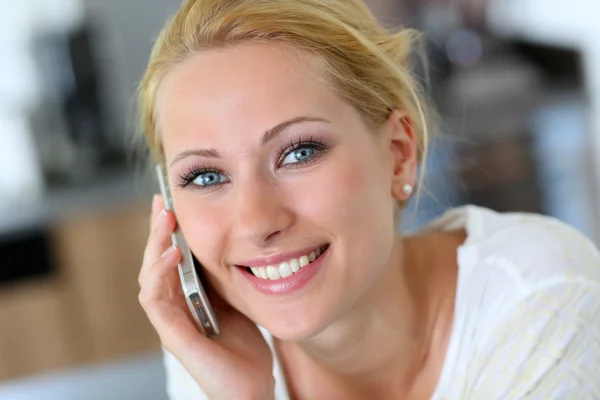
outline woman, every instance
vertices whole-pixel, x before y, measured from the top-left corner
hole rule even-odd
[[[188,0],[163,31],[155,47],[140,89],[143,127],[148,145],[158,160],[166,164],[180,227],[207,275],[222,333],[215,341],[197,333],[182,297],[176,266],[181,250],[170,246],[169,236],[176,224],[174,213],[165,211],[159,196],[153,202],[152,227],[140,275],[140,301],[163,344],[171,399],[365,399],[509,399],[532,398],[585,399],[600,398],[600,385],[593,372],[600,364],[600,255],[591,243],[573,229],[555,220],[535,215],[501,214],[471,206],[452,210],[410,238],[396,234],[396,213],[415,192],[417,164],[427,146],[427,109],[406,67],[412,32],[391,33],[382,28],[360,0]]]

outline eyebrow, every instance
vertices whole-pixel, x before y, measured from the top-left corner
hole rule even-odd
[[[283,122],[265,131],[260,141],[261,145],[264,145],[273,139],[286,129],[293,125],[308,122],[320,122],[329,123],[329,121],[322,118],[305,116],[301,116]],[[220,153],[215,149],[195,149],[184,151],[178,154],[171,163],[171,166],[189,156],[199,156],[209,158],[221,158]]]

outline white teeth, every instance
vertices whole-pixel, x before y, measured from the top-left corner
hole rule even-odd
[[[290,261],[290,267],[291,269],[294,273],[300,270],[300,264],[298,260],[299,259],[294,259]]]
[[[289,263],[285,262],[283,263],[281,263],[279,267],[279,273],[282,278],[284,278],[292,275],[292,273],[293,273]]]
[[[288,277],[297,272],[304,267],[312,262],[322,254],[321,250],[317,249],[309,254],[282,263],[278,266],[271,265],[266,267],[251,267],[250,269],[255,276],[264,279],[275,280]]]
[[[273,280],[281,278],[281,276],[278,269],[276,267],[272,266],[268,266],[266,269],[266,273],[269,280]]]
[[[309,264],[310,261],[309,260],[308,256],[304,255],[306,256],[302,256],[299,260],[299,263],[301,268]]]

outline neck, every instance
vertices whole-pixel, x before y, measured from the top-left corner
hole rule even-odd
[[[430,284],[435,264],[441,264],[435,260],[442,251],[431,251],[431,246],[421,246],[433,240],[410,239],[404,240],[399,238],[383,272],[365,295],[342,317],[317,336],[301,343],[296,343],[294,353],[300,354],[322,373],[330,376],[342,385],[370,390],[377,388],[408,393],[419,381],[431,379],[421,377],[427,366],[434,366],[433,370],[441,369],[442,362],[430,361],[431,352],[445,352],[451,324],[454,299],[454,287],[448,288],[448,282],[455,282],[455,273],[444,279],[444,285]],[[455,254],[457,243],[449,243],[450,254]],[[390,388],[390,381],[394,387]]]
[[[421,287],[412,286],[412,280],[403,266],[411,262],[414,255],[412,251],[404,246],[402,240],[398,239],[386,267],[376,282],[354,307],[318,336],[300,345],[308,356],[324,368],[339,376],[371,383],[375,385],[381,380],[389,382],[387,375],[404,376],[407,380],[416,374],[416,369],[426,358],[429,339],[429,316],[422,307]]]

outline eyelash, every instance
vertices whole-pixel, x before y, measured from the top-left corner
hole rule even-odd
[[[290,153],[302,148],[312,148],[315,152],[313,156],[308,159],[299,161],[295,163],[282,166],[286,168],[294,168],[315,161],[326,148],[325,144],[315,139],[311,136],[308,140],[297,138],[292,141],[289,145],[285,146],[280,149],[280,155],[277,162],[278,167],[281,167],[281,164]],[[204,163],[200,166],[193,166],[185,173],[179,176],[180,183],[177,183],[177,187],[184,188],[193,184],[193,181],[203,174],[209,173],[222,174],[222,171],[209,167]],[[219,184],[213,184],[215,185],[204,186],[194,185],[194,190],[210,190],[221,185]]]
[[[201,166],[191,166],[186,173],[179,176],[180,182],[176,185],[181,188],[184,188],[192,184],[195,179],[199,176],[203,174],[210,173],[220,174],[222,172],[213,168],[208,167],[204,162]],[[204,190],[209,187],[205,187],[197,186],[197,189]]]
[[[326,147],[325,144],[315,139],[311,136],[308,140],[297,138],[288,145],[280,149],[280,156],[278,160],[279,167],[283,161],[288,155],[297,150],[303,148],[311,148],[315,151],[315,155],[311,158],[293,163],[286,167],[292,168],[312,162],[324,151]]]

